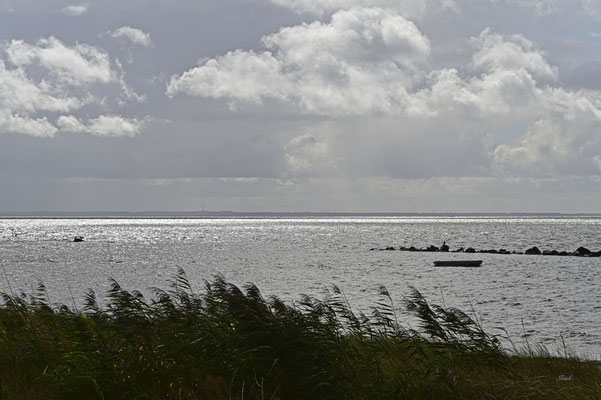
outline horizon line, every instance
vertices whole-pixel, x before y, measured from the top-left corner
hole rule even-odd
[[[38,218],[49,217],[170,217],[228,217],[245,216],[249,217],[270,216],[357,216],[408,217],[433,216],[446,217],[459,216],[556,216],[601,216],[601,212],[533,212],[529,211],[499,212],[408,212],[391,211],[377,212],[313,211],[234,211],[230,210],[212,211],[155,211],[30,211],[0,212],[0,218],[15,217],[25,218],[30,217]]]

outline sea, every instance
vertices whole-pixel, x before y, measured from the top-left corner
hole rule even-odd
[[[139,291],[151,298],[153,287],[164,288],[179,268],[183,268],[195,290],[202,292],[205,281],[220,275],[235,285],[255,284],[265,297],[277,296],[291,305],[304,294],[322,299],[336,286],[342,290],[354,310],[368,315],[379,300],[378,288],[383,285],[389,290],[402,322],[412,329],[415,322],[402,311],[403,300],[415,287],[433,304],[461,309],[479,320],[487,332],[499,336],[506,346],[521,348],[544,346],[551,354],[570,354],[598,361],[601,357],[601,258],[552,256],[415,252],[378,250],[386,247],[413,246],[420,248],[446,243],[450,248],[503,249],[520,252],[534,245],[544,250],[573,251],[581,245],[595,252],[601,249],[601,217],[422,217],[347,217],[279,217],[221,218],[0,218],[0,291],[8,293],[32,293],[41,281],[46,287],[51,303],[80,307],[87,288],[93,289],[101,301],[113,278],[125,289]],[[433,261],[444,259],[482,259],[481,268],[441,268],[433,266]],[[83,236],[84,242],[73,242],[75,236]]]

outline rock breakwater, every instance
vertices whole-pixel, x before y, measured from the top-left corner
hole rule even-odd
[[[498,249],[476,249],[472,247],[461,247],[454,250],[450,250],[449,246],[444,244],[439,247],[432,245],[425,248],[420,248],[413,246],[408,247],[402,246],[395,247],[393,246],[389,246],[382,248],[371,248],[370,251],[398,251],[421,252],[440,252],[463,253],[480,253],[491,254],[514,255],[532,255],[555,256],[566,256],[589,257],[601,257],[601,250],[597,251],[593,251],[581,246],[574,251],[544,250],[541,251],[539,247],[535,246],[527,248],[523,251],[510,251],[504,248]]]

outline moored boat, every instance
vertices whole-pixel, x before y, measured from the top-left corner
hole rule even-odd
[[[449,266],[452,267],[480,267],[483,261],[481,260],[445,260],[443,261],[434,261],[434,266],[441,267]]]

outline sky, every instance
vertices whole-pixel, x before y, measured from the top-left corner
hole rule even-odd
[[[55,211],[193,211],[197,210],[359,212],[601,212],[601,2],[597,0],[130,0],[124,1],[0,0],[0,212]]]

